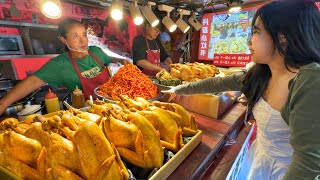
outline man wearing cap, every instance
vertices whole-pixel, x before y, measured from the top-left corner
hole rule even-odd
[[[133,63],[139,67],[146,75],[150,75],[152,76],[157,75],[155,74],[163,69],[165,69],[160,65],[167,65],[172,64],[172,61],[168,54],[165,50],[159,39],[157,38],[160,32],[160,25],[153,27],[147,22],[145,25],[145,33],[141,35],[136,36],[133,41],[132,48],[133,59]]]

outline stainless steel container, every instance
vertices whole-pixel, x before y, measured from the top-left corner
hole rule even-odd
[[[241,92],[239,91],[226,91],[228,92],[223,92],[215,94],[206,94],[184,95],[179,98],[180,99],[173,101],[176,103],[182,106],[188,110],[194,112],[213,118],[219,118],[236,100],[241,94]]]

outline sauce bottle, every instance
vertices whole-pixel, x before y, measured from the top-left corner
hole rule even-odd
[[[60,109],[60,106],[58,98],[56,94],[51,91],[51,90],[50,88],[48,92],[45,96],[45,103],[47,111],[47,113],[51,113],[57,111],[61,110]]]
[[[85,100],[83,92],[76,86],[76,88],[73,92],[72,97],[72,104],[74,108],[81,108],[85,106]]]

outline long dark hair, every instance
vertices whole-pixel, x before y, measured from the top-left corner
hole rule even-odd
[[[280,1],[273,1],[261,7],[253,17],[252,30],[258,17],[261,19],[268,34],[272,37],[274,46],[274,51],[277,50],[284,58],[286,67],[289,71],[288,67],[299,68],[304,65],[314,62],[320,63],[320,13],[313,1],[309,0],[284,0]],[[242,91],[248,99],[249,111],[250,113],[254,105],[264,93],[268,85],[268,82],[271,77],[271,72],[269,66],[265,64],[257,64],[252,68],[251,68],[244,77]],[[283,34],[286,39],[287,46],[284,49],[279,40],[279,33]]]
[[[82,23],[77,20],[70,18],[68,18],[60,22],[60,24],[58,26],[59,38],[62,37],[66,38],[66,34],[67,34],[69,30],[72,25],[82,25]],[[68,47],[65,44],[65,51],[69,51]]]

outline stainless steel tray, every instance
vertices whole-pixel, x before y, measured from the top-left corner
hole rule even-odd
[[[107,102],[112,102],[119,101],[108,97],[103,96],[98,93],[97,94],[97,90],[100,88],[98,87],[94,89],[94,92],[96,96],[100,99],[102,99],[106,101]],[[160,94],[156,97],[149,99],[147,100],[150,101],[160,101],[164,98],[165,94],[160,92]]]

